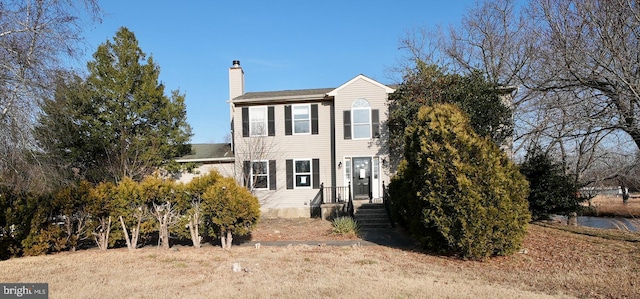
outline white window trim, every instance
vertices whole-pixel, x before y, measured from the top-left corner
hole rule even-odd
[[[312,126],[311,123],[311,105],[309,104],[297,104],[291,106],[291,110],[292,134],[295,135],[311,135]],[[295,107],[302,107],[300,106],[305,106],[307,107],[308,115],[308,120],[307,118],[308,124],[308,132],[301,133],[297,133],[296,131],[295,120],[296,122],[295,113]]]
[[[352,157],[350,156],[348,157],[344,157],[343,159],[344,163],[343,166],[344,172],[345,186],[349,183],[350,183],[352,179],[351,175],[352,169]]]
[[[372,140],[372,110],[371,105],[369,101],[365,99],[357,99],[352,103],[351,112],[351,132],[352,140]],[[355,118],[355,111],[359,110],[368,110],[368,137],[356,137],[355,130],[356,125]],[[354,105],[359,101],[365,101],[368,106],[366,107],[359,106],[354,108]],[[356,123],[359,125],[363,125],[366,123]]]
[[[250,172],[251,188],[254,190],[269,190],[270,184],[269,160],[252,160],[250,165]],[[254,177],[258,175],[254,175],[254,169],[253,164],[258,162],[261,163],[265,163],[266,174],[261,174],[258,176],[266,176],[266,187],[264,188],[258,188],[255,186]]]
[[[249,107],[249,135],[250,137],[254,137],[267,136],[268,132],[268,111],[267,106],[259,106],[257,107]],[[264,112],[264,121],[262,125],[263,127],[263,134],[254,134],[254,122],[252,119],[252,111],[256,111],[254,110],[263,110]]]
[[[313,160],[309,158],[310,159],[294,159],[293,162],[293,171],[294,189],[312,189],[313,187]],[[309,186],[298,186],[297,183],[297,175],[305,175],[308,173],[298,173],[296,170],[296,162],[298,162],[299,161],[305,161],[309,162],[309,170],[308,174],[309,176]]]

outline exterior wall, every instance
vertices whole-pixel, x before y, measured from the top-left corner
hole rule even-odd
[[[179,178],[177,180],[178,182],[187,183],[191,181],[195,177],[204,175],[208,174],[212,170],[216,170],[222,175],[226,177],[235,177],[234,172],[234,162],[220,162],[216,163],[209,163],[203,164],[193,170],[192,173],[185,172],[181,173]]]
[[[286,160],[307,159],[319,159],[319,181],[326,184],[331,182],[331,103],[318,101],[310,104],[318,104],[318,135],[285,135],[285,105],[290,105],[298,103],[282,103],[262,105],[263,106],[274,106],[275,136],[249,137],[242,137],[242,106],[236,106],[234,110],[234,122],[235,158],[236,178],[240,184],[244,184],[243,161],[260,160],[276,160],[276,190],[253,190],[260,200],[263,217],[310,217],[310,202],[318,193],[320,189],[302,188],[287,189]]]
[[[375,198],[381,197],[382,182],[389,183],[389,173],[388,166],[384,165],[388,158],[388,153],[384,138],[374,138],[366,140],[361,140],[345,139],[343,130],[344,122],[343,111],[350,110],[354,101],[358,99],[366,99],[373,109],[379,109],[379,119],[381,132],[386,128],[384,125],[387,119],[387,93],[383,88],[363,79],[359,79],[339,90],[335,97],[335,107],[336,123],[335,127],[336,149],[336,163],[342,162],[341,167],[336,167],[336,182],[337,186],[347,186],[350,179],[345,177],[345,172],[347,160],[344,158],[359,157],[368,157],[377,158],[381,170],[377,181],[372,182],[373,196]],[[387,134],[381,134],[383,137]]]

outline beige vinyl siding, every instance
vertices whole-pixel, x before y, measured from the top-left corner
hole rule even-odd
[[[235,68],[233,67],[229,69],[229,80],[230,100],[233,100],[235,98],[244,94],[244,74],[243,69],[239,67]]]
[[[235,177],[234,168],[234,162],[215,162],[211,163],[205,163],[194,169],[193,169],[191,173],[187,172],[181,173],[177,181],[179,182],[186,183],[190,182],[194,177],[202,176],[207,174],[215,169],[220,175],[227,177]]]
[[[286,160],[307,159],[320,159],[320,183],[331,184],[331,124],[330,103],[317,101],[309,104],[318,104],[318,135],[285,135],[285,104],[263,105],[265,106],[274,106],[275,136],[257,137],[242,137],[242,116],[241,107],[236,107],[234,114],[235,155],[236,159],[236,171],[239,175],[239,181],[242,181],[242,163],[246,160],[276,160],[276,190],[261,190],[255,192],[260,200],[263,209],[286,209],[291,208],[308,209],[310,200],[318,193],[319,189],[286,189]],[[261,155],[261,150],[250,150],[257,145],[266,149]],[[291,105],[296,103],[286,103]]]
[[[372,109],[379,109],[379,114],[380,130],[384,130],[387,127],[383,126],[387,119],[387,93],[383,88],[363,79],[359,79],[346,86],[339,91],[335,97],[336,130],[336,163],[343,160],[346,157],[373,157],[377,156],[387,159],[384,140],[379,138],[374,138],[366,140],[362,140],[344,139],[344,133],[343,128],[344,124],[343,111],[350,110],[354,101],[358,99],[366,99],[369,103]],[[343,186],[347,185],[344,175],[344,166],[337,170],[337,186]],[[380,174],[380,182],[389,183],[388,170],[384,169]]]

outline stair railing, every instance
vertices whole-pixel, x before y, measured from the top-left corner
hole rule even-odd
[[[392,228],[396,227],[391,214],[391,206],[392,204],[390,200],[388,190],[383,180],[382,184],[383,194],[383,203],[389,219],[389,222]]]

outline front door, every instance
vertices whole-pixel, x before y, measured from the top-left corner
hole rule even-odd
[[[354,199],[371,199],[371,185],[372,181],[371,178],[372,160],[369,156],[365,158],[353,158],[353,172],[352,170],[353,176],[353,189]]]

